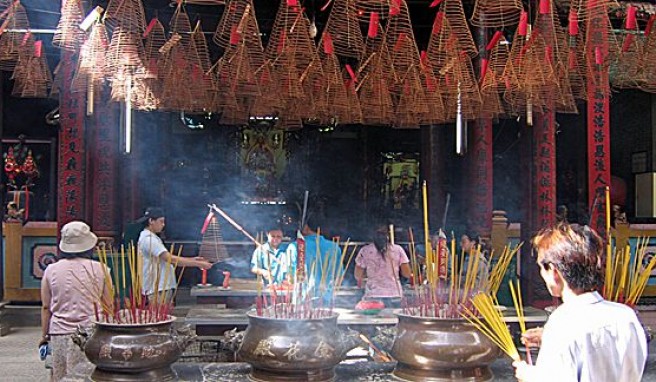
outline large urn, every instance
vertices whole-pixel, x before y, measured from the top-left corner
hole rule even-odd
[[[129,382],[136,381],[173,381],[177,378],[170,365],[177,360],[195,336],[188,328],[175,329],[171,326],[175,318],[171,317],[167,320],[154,323],[140,324],[122,324],[95,322],[92,327],[79,330],[74,336],[74,340],[84,352],[86,356],[96,367],[90,377],[92,381],[102,382],[107,381]]]
[[[398,362],[393,374],[401,380],[423,382],[467,381],[474,382],[493,380],[493,375],[489,366],[501,353],[498,347],[478,330],[464,319],[446,319],[398,314],[398,330],[390,353]]]
[[[250,379],[256,381],[311,381],[315,382],[330,381],[334,380],[334,368],[343,358],[347,352],[357,346],[360,341],[356,332],[342,332],[337,326],[338,313],[326,313],[324,317],[304,319],[260,317],[254,311],[248,314],[249,323],[237,355],[241,360],[250,364],[252,368]]]

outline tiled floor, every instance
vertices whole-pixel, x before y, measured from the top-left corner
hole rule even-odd
[[[12,382],[49,381],[49,371],[45,369],[44,362],[39,359],[37,346],[41,336],[41,331],[40,327],[30,326],[26,327],[12,326],[11,330],[9,334],[0,338],[0,380],[7,382]]]

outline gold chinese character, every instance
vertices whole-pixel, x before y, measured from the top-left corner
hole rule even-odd
[[[305,359],[305,357],[297,354],[300,352],[300,341],[295,341],[297,342],[292,343],[289,349],[284,354],[290,361],[295,360],[300,360],[298,361]]]
[[[328,344],[321,340],[319,344],[314,353],[315,356],[319,358],[329,358],[333,356],[335,349]]]
[[[272,345],[273,341],[270,339],[266,339],[264,340],[260,340],[256,348],[253,352],[254,355],[259,356],[266,356],[275,357],[275,356],[270,349]]]

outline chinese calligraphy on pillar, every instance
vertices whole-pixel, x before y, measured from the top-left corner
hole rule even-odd
[[[472,229],[484,236],[491,234],[492,224],[493,196],[493,159],[492,136],[492,119],[485,119],[483,120],[477,120],[473,129],[473,140],[471,176],[472,181],[470,212]]]
[[[605,234],[605,187],[610,185],[610,152],[609,109],[609,72],[607,63],[608,59],[609,44],[608,39],[609,25],[607,16],[603,7],[591,8],[592,15],[587,25],[588,35],[586,47],[587,51],[589,72],[587,84],[588,93],[587,126],[588,136],[587,140],[588,170],[588,194],[589,204],[592,208],[590,219],[591,226],[601,234]]]
[[[555,220],[556,200],[556,156],[555,133],[555,114],[552,109],[548,109],[543,113],[538,114],[536,119],[537,121],[533,129],[535,146],[534,158],[536,190],[535,197],[535,205],[537,209],[535,216],[535,222],[538,228],[544,227],[553,224]]]
[[[58,215],[57,219],[59,227],[73,220],[84,219],[85,151],[84,98],[84,93],[76,92],[71,92],[70,85],[74,76],[75,61],[74,54],[65,50],[62,54],[61,66],[62,76],[60,95],[60,117],[58,179]]]
[[[92,176],[90,188],[93,193],[93,203],[91,207],[91,216],[92,226],[95,231],[107,236],[114,234],[116,226],[115,224],[116,198],[117,161],[118,131],[117,109],[108,96],[109,92],[104,91],[96,104],[94,116],[93,142],[92,140],[93,149],[90,156],[92,171]]]

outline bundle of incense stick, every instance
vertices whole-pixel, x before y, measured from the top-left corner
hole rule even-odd
[[[482,333],[486,336],[511,358],[515,361],[519,361],[520,357],[509,329],[504,321],[501,313],[496,307],[494,299],[488,295],[483,293],[479,293],[471,299],[474,309],[465,308],[462,316]]]
[[[622,249],[616,249],[608,252],[605,267],[605,280],[603,290],[603,294],[604,298],[610,301],[620,302],[632,307],[636,305],[643,293],[652,271],[656,265],[656,256],[651,257],[646,265],[646,249],[649,242],[649,237],[639,238],[633,252],[629,245]]]
[[[520,329],[522,336],[526,331],[526,321],[524,313],[523,301],[522,296],[520,282],[521,281],[517,280],[515,285],[510,279],[508,283],[510,290]],[[526,349],[527,362],[532,365],[532,360],[531,355],[530,348],[527,344]]]
[[[318,252],[312,264],[308,264],[308,269],[303,280],[295,280],[293,284],[287,283],[280,287],[262,288],[262,278],[258,274],[258,289],[256,299],[256,312],[258,316],[285,319],[311,319],[331,316],[333,312],[336,294],[339,290],[345,277],[346,271],[355,255],[357,247],[350,244],[350,240],[345,241],[339,256],[336,250],[332,253],[324,254],[320,253],[319,237],[320,230],[317,234],[316,248]],[[345,256],[351,247],[345,268],[343,265]],[[333,240],[334,248],[338,248],[340,244],[338,240]],[[328,302],[328,306],[323,305]]]
[[[170,319],[175,296],[169,300],[165,291],[155,293],[150,302],[142,296],[143,286],[143,256],[136,251],[134,246],[130,245],[127,251],[122,246],[120,253],[108,252],[105,248],[101,248],[98,252],[99,261],[103,266],[105,284],[103,293],[91,291],[85,286],[85,295],[94,301],[96,321],[118,324],[140,324],[161,322]],[[167,286],[171,277],[175,280],[175,273],[171,271],[171,256],[166,263],[166,271],[162,275],[160,269],[160,259],[156,258],[153,262],[154,280],[151,290],[159,291],[160,280]],[[176,287],[179,284],[183,271],[177,279]],[[177,250],[180,257],[182,246]],[[173,245],[169,253],[174,253]],[[177,261],[172,267],[177,267]]]
[[[404,298],[402,305],[404,314],[450,319],[460,318],[465,308],[473,309],[471,296],[482,291],[495,296],[512,259],[520,249],[521,243],[512,248],[506,246],[490,272],[488,268],[494,255],[492,254],[489,264],[484,264],[480,261],[482,256],[480,245],[467,253],[462,250],[457,260],[455,241],[455,235],[452,234],[450,254],[447,259],[445,266],[440,265],[438,255],[428,248],[425,261],[426,276],[424,280],[425,284],[416,287],[412,296]],[[409,230],[410,244],[410,260],[413,280],[422,281],[421,266],[418,261],[415,249],[413,231]],[[443,270],[441,275],[439,268]]]

